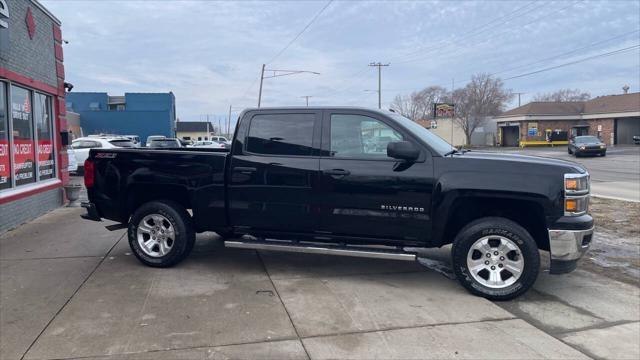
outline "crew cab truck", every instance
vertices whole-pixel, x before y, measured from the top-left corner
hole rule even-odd
[[[186,257],[193,247],[196,233],[215,230],[229,247],[415,260],[418,249],[452,244],[452,261],[457,278],[471,293],[495,300],[511,299],[527,291],[535,281],[540,269],[540,250],[550,252],[550,273],[571,272],[591,243],[594,223],[588,211],[590,185],[588,172],[577,163],[538,157],[458,150],[428,130],[394,112],[346,107],[248,109],[241,113],[230,149],[92,149],[85,166],[85,183],[88,192],[87,213],[84,217],[92,220],[109,219],[128,227],[128,239],[133,253],[144,264],[156,267],[171,267]]]

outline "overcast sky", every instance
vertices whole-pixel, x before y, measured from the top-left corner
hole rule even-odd
[[[579,88],[595,96],[622,92],[621,87],[627,83],[635,93],[640,90],[640,52],[638,48],[515,79],[508,78],[634,46],[640,44],[640,1],[567,1],[469,1],[465,2],[443,1],[400,2],[334,1],[288,49],[268,65],[267,69],[295,69],[317,71],[320,75],[303,74],[264,80],[263,106],[304,105],[303,95],[311,95],[311,105],[346,105],[377,106],[377,94],[368,90],[377,90],[377,70],[366,65],[373,61],[391,64],[383,70],[383,106],[388,106],[394,96],[431,85],[463,86],[474,73],[487,72],[503,78],[508,88],[523,93],[523,104],[538,93],[564,88]],[[75,86],[73,91],[96,91],[119,95],[125,92],[175,92],[178,116],[183,120],[200,120],[203,114],[226,114],[230,104],[237,109],[256,105],[261,64],[273,58],[296,36],[328,2],[324,1],[243,2],[183,1],[105,1],[48,0],[42,1],[62,22],[63,38],[70,42],[64,46],[66,78]]]

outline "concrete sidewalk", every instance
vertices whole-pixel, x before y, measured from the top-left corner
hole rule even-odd
[[[458,283],[416,263],[367,259],[223,249],[214,233],[200,235],[191,257],[172,269],[156,269],[142,266],[129,251],[125,231],[106,232],[103,223],[82,221],[79,208],[62,208],[0,236],[0,359],[65,359],[81,357],[111,359],[217,359],[236,358],[277,359],[315,359],[522,358],[579,358],[594,357],[635,359],[640,357],[640,293],[639,288],[581,270],[566,276],[541,275],[533,290],[515,302],[495,303],[468,294]],[[433,250],[433,257],[443,257],[443,250]]]

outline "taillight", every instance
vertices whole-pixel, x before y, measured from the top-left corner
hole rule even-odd
[[[88,188],[93,187],[94,183],[95,176],[94,171],[94,163],[91,159],[87,159],[84,163],[84,183],[86,188]]]

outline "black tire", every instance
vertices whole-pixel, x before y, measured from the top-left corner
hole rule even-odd
[[[491,300],[500,301],[513,299],[525,293],[534,283],[538,275],[540,264],[539,252],[536,242],[524,228],[510,220],[498,217],[489,217],[476,220],[467,225],[457,234],[452,247],[452,257],[454,272],[459,282],[471,293]],[[520,255],[525,262],[520,276],[514,283],[502,288],[491,288],[481,283],[472,276],[467,266],[467,257],[472,246],[477,240],[492,235],[500,236],[509,240],[519,249]]]
[[[603,157],[605,157],[606,156],[606,152],[604,152],[600,155]]]
[[[142,205],[135,211],[130,220],[128,227],[128,236],[130,248],[136,257],[143,263],[148,266],[161,268],[170,267],[178,263],[188,256],[195,244],[195,234],[192,219],[189,214],[183,206],[175,202],[166,200],[148,202]],[[148,215],[159,214],[169,221],[174,230],[175,238],[173,239],[171,248],[165,255],[157,257],[148,255],[141,247],[138,241],[137,233],[140,222]]]
[[[568,147],[567,151],[570,156],[572,153],[572,152]]]

